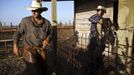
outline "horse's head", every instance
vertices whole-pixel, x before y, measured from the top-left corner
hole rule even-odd
[[[109,43],[113,44],[115,39],[115,36],[114,36],[116,32],[115,33],[115,29],[112,22],[111,22],[110,18],[103,18],[102,21],[102,30],[104,33],[104,35],[106,43]]]

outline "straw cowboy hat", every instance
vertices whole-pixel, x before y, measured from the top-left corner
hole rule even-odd
[[[33,0],[31,6],[30,7],[26,7],[27,10],[34,10],[41,9],[43,11],[47,11],[49,9],[46,7],[42,7],[42,5],[41,1]]]
[[[95,9],[97,10],[101,10],[105,12],[106,14],[106,8],[100,5]]]

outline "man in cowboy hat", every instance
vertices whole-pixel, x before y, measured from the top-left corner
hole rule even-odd
[[[103,6],[99,5],[96,9],[97,13],[93,15],[88,19],[91,23],[90,32],[90,39],[93,37],[97,37],[101,38],[100,34],[101,34],[99,29],[102,23],[102,21],[104,13],[106,13],[106,10]],[[98,26],[98,24],[99,24],[99,25]],[[90,42],[89,41],[89,43],[90,43]]]
[[[100,4],[96,9],[97,13],[93,15],[89,18],[89,20],[91,23],[91,32],[96,32],[96,25],[97,23],[101,23],[101,19],[103,18],[104,13],[106,13],[106,9],[102,6]]]
[[[91,26],[89,40],[88,47],[89,55],[88,53],[89,57],[89,71],[90,69],[89,73],[92,75],[98,75],[99,69],[99,64],[98,66],[99,62],[97,62],[101,59],[100,54],[100,53],[105,46],[102,42],[101,29],[100,31],[101,27],[102,21],[104,13],[106,13],[106,10],[103,6],[99,5],[96,9],[97,13],[96,11],[96,14],[92,15],[89,19],[90,23],[91,21]]]
[[[41,1],[33,0],[32,3],[33,4],[29,7],[26,8],[32,12],[32,15],[27,17],[23,18],[20,24],[19,23],[19,28],[16,32],[13,37],[14,41],[13,42],[13,53],[17,56],[18,56],[20,51],[19,52],[18,44],[20,37],[23,36],[23,45],[24,43],[23,57],[26,64],[26,69],[24,73],[26,73],[26,75],[46,75],[46,56],[45,51],[46,47],[48,44],[50,33],[50,27],[51,25],[49,21],[41,16],[41,14],[43,11],[47,11],[47,8],[46,7],[42,7]],[[47,38],[47,42],[46,40]]]

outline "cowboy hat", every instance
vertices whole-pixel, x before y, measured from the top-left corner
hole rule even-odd
[[[36,0],[33,0],[31,6],[30,7],[26,7],[27,10],[34,10],[41,9],[43,11],[47,11],[49,9],[46,7],[42,7],[42,3]]]
[[[97,11],[100,10],[104,11],[106,14],[106,8],[100,5],[96,8]]]

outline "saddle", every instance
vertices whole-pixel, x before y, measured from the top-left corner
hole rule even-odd
[[[48,39],[43,41],[46,42],[42,44],[44,45],[41,47],[34,46],[30,46],[26,44],[25,46],[24,44],[24,50],[23,55],[25,60],[32,63],[36,62],[37,60],[40,61],[39,59],[43,60],[44,62],[47,58],[46,48],[48,43]],[[46,43],[47,43],[47,44],[46,45]]]

